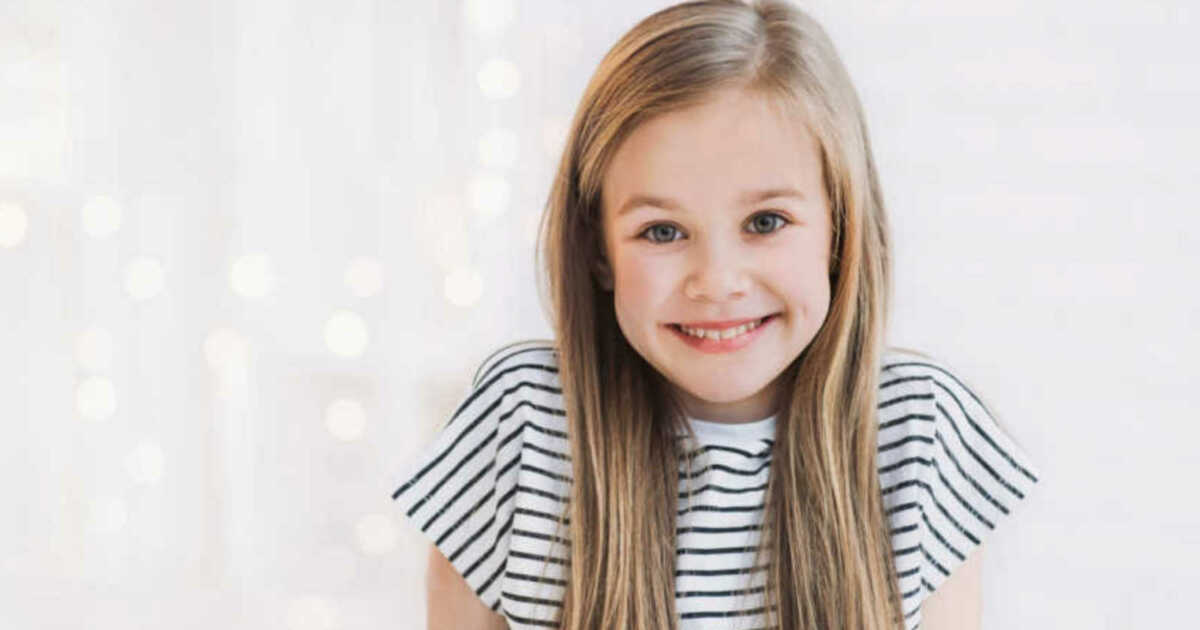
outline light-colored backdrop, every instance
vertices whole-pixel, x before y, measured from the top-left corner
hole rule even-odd
[[[215,1],[205,2],[2,0],[0,8],[0,485],[0,628],[352,629],[423,628],[422,572],[426,542],[389,501],[397,471],[432,435],[465,390],[477,363],[502,342],[550,334],[533,283],[533,235],[567,122],[594,66],[618,36],[664,1]],[[1200,13],[1191,2],[980,2],[804,2],[829,29],[861,91],[894,229],[898,281],[891,342],[924,349],[961,369],[1045,472],[1038,491],[985,547],[985,629],[1178,627],[1195,620],[1190,595],[1200,589],[1200,507],[1186,479],[1194,475],[1198,335],[1198,188]]]

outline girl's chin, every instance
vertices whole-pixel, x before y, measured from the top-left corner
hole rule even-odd
[[[742,383],[732,384],[725,382],[714,382],[706,380],[700,382],[685,380],[681,388],[685,393],[685,398],[692,399],[694,403],[705,404],[730,404],[745,400],[760,392],[767,383],[757,384]]]

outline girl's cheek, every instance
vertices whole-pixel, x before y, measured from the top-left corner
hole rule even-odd
[[[821,252],[818,243],[809,244],[797,243],[795,247],[773,251],[759,259],[761,273],[760,278],[768,290],[778,293],[797,308],[804,304],[808,308],[813,308],[828,300],[829,291],[827,254]]]
[[[661,286],[670,283],[669,272],[669,266],[651,258],[632,255],[624,258],[621,272],[622,290],[631,295],[643,295],[656,292]]]

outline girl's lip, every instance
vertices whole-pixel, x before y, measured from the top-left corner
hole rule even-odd
[[[761,323],[753,329],[735,337],[726,339],[720,339],[700,338],[686,333],[676,324],[669,324],[665,326],[684,343],[694,349],[707,354],[713,354],[731,352],[741,349],[754,342],[763,332],[768,325],[775,319],[778,313],[765,317]]]
[[[752,322],[761,322],[777,312],[767,316],[730,320],[691,322],[675,322],[674,325],[685,326],[689,328],[697,328],[713,330],[717,330],[729,328]]]

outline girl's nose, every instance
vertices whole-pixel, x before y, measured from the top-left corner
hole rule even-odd
[[[684,292],[689,299],[700,301],[723,302],[741,298],[746,295],[749,279],[744,266],[744,258],[734,247],[710,245],[701,253],[694,269],[685,283]]]

